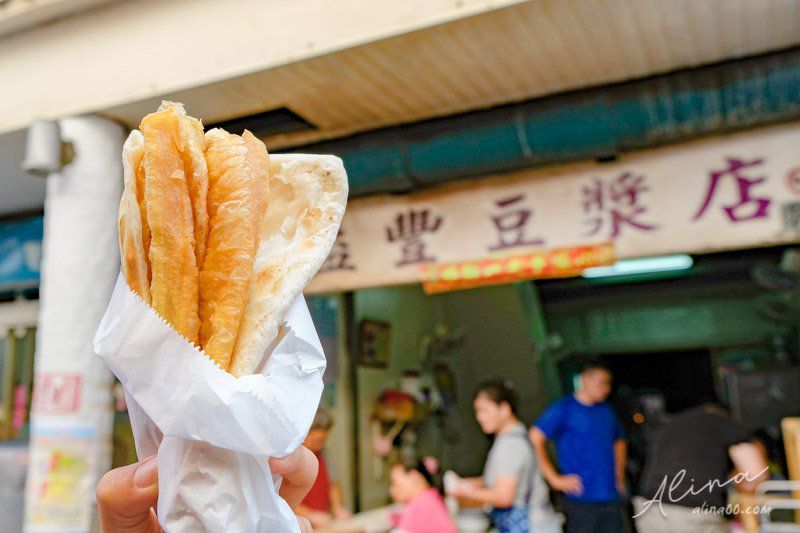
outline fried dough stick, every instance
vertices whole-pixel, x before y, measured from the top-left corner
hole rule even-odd
[[[203,214],[205,210],[206,179],[205,166],[202,162],[202,125],[196,120],[186,117],[181,106],[165,102],[158,111],[145,117],[140,126],[144,139],[143,163],[145,176],[144,201],[147,222],[150,232],[149,258],[151,283],[150,287],[151,303],[154,309],[190,342],[197,343],[200,323],[198,310],[199,290],[198,258],[204,254],[206,249],[207,219]]]
[[[241,137],[214,128],[206,133],[206,160],[209,171],[208,209],[210,229],[206,256],[200,274],[200,342],[205,352],[224,369],[228,370],[240,325],[244,314],[253,277],[255,256],[258,245],[258,227],[265,213],[269,173],[269,159],[265,146],[248,131]]]

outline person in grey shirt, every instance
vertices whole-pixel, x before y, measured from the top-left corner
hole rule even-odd
[[[499,533],[529,533],[532,515],[536,519],[552,516],[548,489],[540,473],[524,426],[517,417],[517,399],[510,387],[505,382],[488,382],[479,387],[474,397],[474,408],[479,425],[485,433],[495,435],[495,441],[489,452],[482,477],[469,479],[469,483],[456,486],[451,493],[454,497],[488,505],[491,509],[490,515]]]

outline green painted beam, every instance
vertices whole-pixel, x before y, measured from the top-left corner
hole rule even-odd
[[[800,47],[759,56],[720,63],[602,87],[595,87],[504,106],[367,132],[292,150],[313,153],[332,153],[341,156],[348,171],[351,195],[410,191],[446,181],[527,167],[614,156],[633,150],[644,149],[698,137],[800,118]]]

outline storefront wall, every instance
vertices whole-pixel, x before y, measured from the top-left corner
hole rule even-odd
[[[343,224],[342,238],[311,290],[322,290],[331,283],[339,289],[355,288],[353,321],[374,320],[391,324],[391,341],[388,368],[358,368],[355,399],[358,403],[359,493],[362,508],[369,509],[387,503],[387,464],[372,459],[369,418],[381,390],[396,388],[404,370],[420,368],[420,342],[439,323],[465,328],[464,346],[446,358],[456,378],[458,404],[446,424],[422,424],[417,451],[439,457],[445,468],[455,467],[463,474],[479,474],[488,441],[482,436],[472,416],[471,397],[478,382],[492,377],[512,379],[522,401],[522,420],[528,424],[560,389],[547,386],[560,379],[553,374],[545,384],[532,347],[532,316],[526,316],[520,299],[524,294],[511,284],[426,297],[418,285],[368,289],[363,286],[418,282],[422,276],[419,261],[396,262],[399,252],[415,251],[440,261],[481,257],[496,239],[505,239],[498,216],[491,208],[494,198],[529,198],[535,201],[534,217],[518,215],[514,245],[538,235],[540,247],[612,241],[619,257],[732,250],[795,242],[799,231],[794,217],[799,192],[794,181],[798,166],[790,147],[796,145],[797,123],[715,138],[630,156],[611,164],[540,170],[533,174],[506,175],[482,181],[474,188],[446,187],[434,192],[399,198],[374,198],[352,203]],[[717,360],[730,347],[765,344],[778,328],[759,317],[752,298],[759,292],[748,276],[731,281],[722,272],[713,283],[682,292],[648,291],[634,284],[611,297],[589,285],[580,297],[565,301],[548,300],[544,315],[545,329],[558,347],[539,354],[551,360],[619,353],[643,354],[673,350],[711,349]],[[625,214],[613,211],[608,219],[591,215],[593,184],[638,176],[635,186],[614,188],[596,200],[627,199]],[[432,224],[424,239],[415,234],[404,247],[393,241],[393,220],[399,227],[414,226],[414,216]],[[757,174],[742,176],[722,170],[721,161],[736,166],[740,156],[759,168]],[[561,363],[561,392],[570,390],[569,370]],[[441,217],[433,223],[426,210],[435,210]],[[402,225],[404,211],[411,213],[408,224]],[[520,225],[533,218],[531,229]],[[646,199],[648,204],[636,207],[636,202]],[[722,183],[723,174],[732,180]]]
[[[477,385],[484,380],[498,378],[511,380],[520,397],[521,417],[528,424],[541,409],[546,401],[534,362],[530,338],[516,290],[509,285],[463,291],[437,296],[426,296],[417,285],[363,290],[355,292],[354,312],[356,322],[366,319],[388,322],[391,326],[390,362],[386,369],[359,367],[357,380],[359,411],[360,453],[361,457],[359,490],[362,510],[377,507],[388,503],[388,462],[374,459],[371,449],[369,419],[381,390],[397,387],[399,378],[406,369],[419,370],[421,365],[420,349],[421,341],[439,322],[465,332],[463,344],[438,360],[446,362],[455,376],[457,401],[454,410],[441,428],[432,418],[420,425],[418,451],[423,455],[436,455],[444,469],[453,469],[464,475],[480,475],[489,443],[476,424],[472,407],[472,396]]]
[[[706,350],[712,354],[717,380],[717,393],[722,392],[723,384],[719,382],[718,367],[735,354],[748,353],[747,368],[755,368],[768,364],[775,349],[774,342],[777,337],[791,347],[796,343],[790,329],[767,319],[759,309],[758,296],[766,292],[749,277],[747,270],[733,275],[720,268],[716,273],[712,271],[695,280],[689,276],[678,280],[604,287],[591,286],[580,280],[558,282],[559,287],[573,286],[571,297],[553,290],[553,284],[541,291],[550,334],[559,336],[561,346],[554,358],[560,361],[563,390],[570,390],[570,374],[576,370],[580,359],[605,354],[628,354],[632,357],[648,357],[654,354],[665,354],[695,350]],[[751,265],[763,263],[762,255],[739,251],[725,255],[734,256],[756,256],[742,261]],[[779,251],[768,253],[779,257]]]
[[[370,436],[370,417],[381,391],[396,388],[403,371],[421,369],[421,339],[441,323],[465,332],[464,343],[441,359],[453,370],[457,385],[457,405],[443,426],[432,418],[419,425],[418,453],[438,457],[444,470],[451,468],[464,475],[480,475],[490,441],[482,434],[474,418],[471,398],[479,382],[496,377],[511,380],[520,398],[521,421],[529,425],[549,401],[533,351],[530,328],[520,300],[520,290],[512,284],[427,296],[418,285],[363,289],[354,293],[354,323],[373,319],[391,324],[389,362],[386,368],[357,367],[357,392],[360,465],[358,491],[362,511],[388,504],[389,462],[373,457]],[[706,349],[712,353],[715,367],[747,351],[751,367],[759,368],[760,358],[772,352],[771,340],[787,331],[760,315],[755,297],[764,291],[742,272],[734,279],[722,269],[710,275],[711,281],[691,283],[669,281],[608,287],[593,285],[578,279],[550,283],[584,286],[571,297],[554,297],[552,289],[540,287],[547,332],[559,347],[548,354],[561,362],[561,391],[570,391],[570,358],[609,354],[629,353],[631,357],[647,357],[651,354]],[[333,455],[340,473],[348,474],[352,459],[350,437],[338,430]],[[349,427],[349,412],[339,406],[336,410]],[[341,394],[347,387],[340,370],[338,381]],[[731,252],[725,255],[737,256],[747,252]]]
[[[551,332],[558,334],[565,342],[564,353],[595,354],[629,352],[652,352],[698,348],[735,346],[764,342],[779,330],[778,326],[767,321],[758,314],[752,296],[732,296],[721,284],[714,295],[679,294],[668,300],[655,294],[643,295],[632,285],[626,297],[607,300],[599,295],[579,303],[560,304],[555,302],[545,306]]]

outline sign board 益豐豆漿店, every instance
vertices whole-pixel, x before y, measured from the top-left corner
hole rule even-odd
[[[382,196],[353,200],[347,208],[336,244],[307,292],[326,292],[424,281],[425,265],[482,260],[561,248],[568,249],[611,242],[619,259],[677,253],[701,253],[782,244],[795,242],[800,234],[800,188],[793,176],[800,173],[800,124],[795,123],[728,135],[627,155],[611,163],[588,163],[521,171],[443,186],[429,191],[401,196]]]

